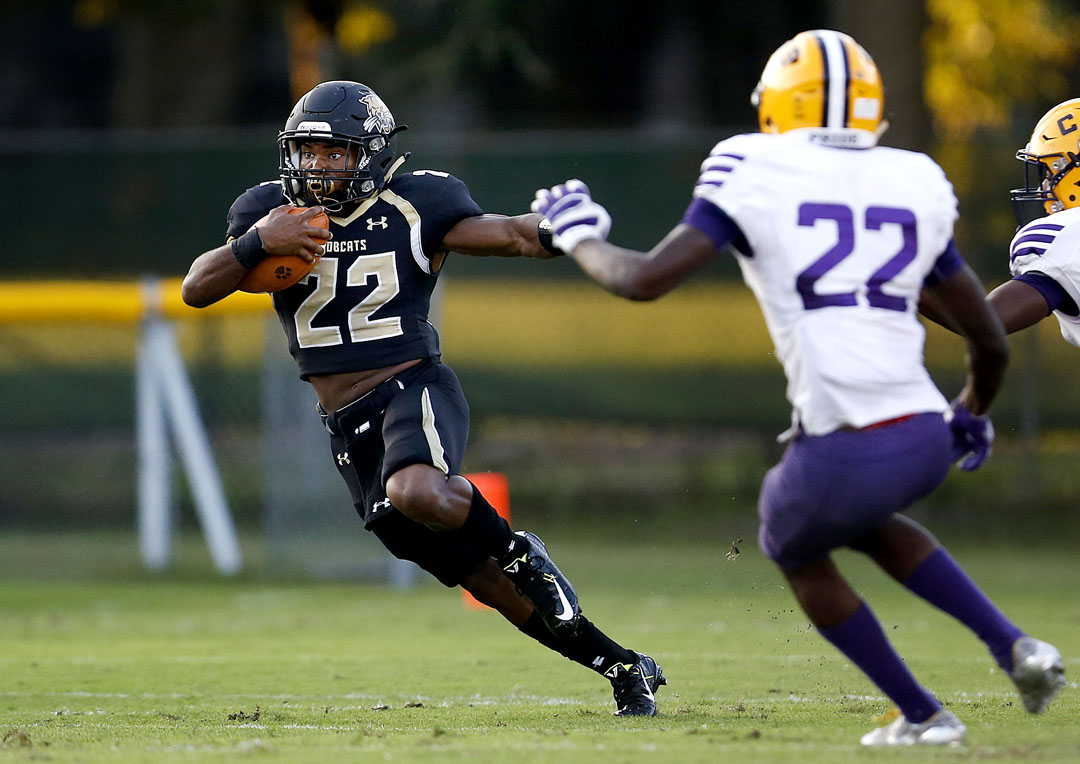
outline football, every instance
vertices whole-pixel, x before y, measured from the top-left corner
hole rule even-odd
[[[291,255],[281,255],[279,256],[268,256],[247,272],[236,288],[241,291],[251,293],[273,293],[292,286],[305,277],[319,260],[317,255],[314,262],[309,263],[300,257]],[[324,213],[320,213],[308,221],[312,227],[329,228],[329,217]],[[299,214],[306,209],[301,207],[294,207],[289,210],[289,214]]]

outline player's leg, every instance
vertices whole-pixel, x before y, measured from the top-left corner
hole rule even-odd
[[[469,432],[469,409],[454,372],[442,364],[431,364],[428,374],[416,378],[396,395],[385,410],[382,432],[385,449],[382,472],[389,503],[406,516],[437,531],[453,534],[467,543],[483,549],[501,565],[505,573],[534,604],[550,630],[567,635],[577,629],[580,609],[574,588],[552,561],[540,538],[525,531],[514,533],[477,488],[458,474]]]
[[[912,519],[896,514],[850,546],[867,554],[883,569],[912,592],[955,618],[972,630],[986,645],[997,663],[1016,682],[1027,711],[1034,713],[1043,712],[1065,684],[1064,665],[1059,652],[1051,645],[1028,636],[1008,619],[981,590],[929,531]]]
[[[463,579],[462,586],[479,601],[497,610],[524,634],[568,659],[602,675],[611,682],[617,707],[616,716],[656,715],[655,690],[667,682],[660,667],[652,658],[619,645],[582,615],[576,630],[568,635],[558,635],[551,631],[529,601],[521,595],[493,558]]]
[[[582,615],[577,630],[567,634],[555,634],[546,625],[529,599],[522,595],[494,559],[486,556],[483,549],[452,533],[440,533],[407,518],[401,513],[393,512],[372,524],[371,529],[394,556],[413,561],[447,586],[461,585],[479,601],[495,609],[523,633],[553,651],[608,678],[613,687],[619,715],[654,715],[656,710],[654,693],[657,687],[666,683],[659,666],[649,657],[623,647],[611,639]]]
[[[947,744],[964,739],[964,726],[917,682],[889,642],[875,616],[836,569],[830,557],[830,551],[864,535],[892,513],[938,485],[948,467],[947,431],[940,415],[919,415],[891,426],[864,431],[841,431],[820,437],[802,436],[789,445],[780,463],[767,473],[758,504],[762,522],[758,539],[764,552],[780,566],[798,601],[822,635],[854,663],[903,711],[899,723],[867,735],[863,742],[870,745],[907,743]],[[924,446],[928,439],[942,446],[935,451]]]
[[[616,643],[583,616],[581,627],[571,636],[559,636],[548,629],[530,601],[520,593],[492,558],[462,579],[462,586],[480,602],[496,610],[521,631],[541,644],[571,660],[601,674],[608,675],[617,665],[634,664],[638,654]]]
[[[941,709],[941,705],[932,694],[919,684],[889,642],[884,631],[869,607],[857,594],[839,572],[829,556],[783,571],[796,599],[820,634],[857,666],[894,702],[908,720],[917,723],[923,723]]]

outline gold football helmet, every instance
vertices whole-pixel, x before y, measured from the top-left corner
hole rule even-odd
[[[798,128],[813,127],[862,129],[877,134],[883,131],[883,86],[877,67],[866,51],[847,34],[831,30],[814,30],[800,33],[782,45],[769,59],[750,101],[757,108],[761,132],[781,133]]]
[[[1021,225],[1045,214],[1051,214],[1080,205],[1080,99],[1071,99],[1051,108],[1038,122],[1027,145],[1015,154],[1025,165],[1025,187],[1011,191],[1013,206]]]

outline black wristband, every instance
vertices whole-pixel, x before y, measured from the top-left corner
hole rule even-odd
[[[567,254],[553,245],[552,227],[550,222],[546,218],[542,218],[538,225],[538,238],[539,242],[544,249],[557,256],[563,256]]]
[[[264,249],[257,227],[253,227],[244,234],[230,242],[232,251],[237,260],[244,268],[249,270],[269,255]]]

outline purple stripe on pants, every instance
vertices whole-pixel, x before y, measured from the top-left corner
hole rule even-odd
[[[860,538],[894,513],[904,510],[941,484],[951,464],[951,435],[941,413],[924,413],[898,423],[871,430],[840,430],[824,436],[801,436],[789,445],[780,462],[766,473],[757,507],[760,515],[759,543],[764,553],[785,569],[793,569]]]

